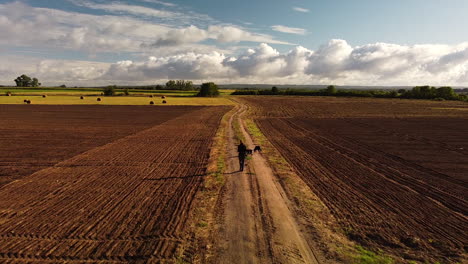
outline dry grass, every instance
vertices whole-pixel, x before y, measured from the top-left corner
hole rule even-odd
[[[149,105],[152,100],[146,96],[137,97],[129,96],[123,96],[101,97],[102,101],[98,102],[96,96],[90,96],[80,99],[80,95],[72,96],[58,96],[50,95],[44,98],[40,95],[35,96],[0,96],[0,104],[24,104],[24,100],[27,99],[33,100],[35,104],[64,105]],[[163,104],[161,100],[154,100],[155,105],[233,105],[233,102],[224,97],[209,98],[203,97],[171,97],[167,96],[166,99],[167,103]]]

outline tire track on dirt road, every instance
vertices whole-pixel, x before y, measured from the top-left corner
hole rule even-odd
[[[236,140],[233,126],[234,118],[239,122],[240,130],[245,139],[245,143],[250,149],[253,145],[253,140],[245,129],[241,117],[247,109],[246,105],[241,105],[238,110],[229,120],[228,137],[228,156],[226,180],[223,201],[223,221],[219,237],[216,263],[319,263],[312,249],[304,238],[302,233],[288,206],[289,202],[284,191],[281,186],[276,180],[271,169],[261,154],[254,154],[251,161],[246,162],[247,172],[240,172],[237,157]]]

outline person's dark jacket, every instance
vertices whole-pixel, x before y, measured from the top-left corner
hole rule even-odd
[[[239,154],[239,157],[243,157],[243,159],[246,155],[247,148],[246,147],[243,143],[242,143],[238,145],[238,150],[237,150]]]

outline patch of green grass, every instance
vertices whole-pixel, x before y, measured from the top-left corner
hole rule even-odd
[[[148,107],[151,100],[157,105],[232,105],[234,102],[222,97],[213,98],[199,97],[166,97],[167,104],[162,104],[163,99],[159,98],[140,97],[128,96],[114,96],[110,97],[104,96],[93,96],[85,97],[82,101],[79,95],[75,96],[56,96],[50,95],[43,99],[41,95],[35,96],[23,96],[0,96],[0,104],[24,104],[24,100],[27,99],[31,100],[33,104],[43,104],[66,105],[148,105]],[[102,99],[101,103],[97,101],[98,97]]]
[[[233,121],[234,130],[237,141],[241,141],[245,142],[245,138],[241,130],[240,123],[239,124],[239,119],[235,118]]]
[[[365,264],[390,264],[395,263],[393,259],[387,256],[383,255],[383,253],[382,252],[376,253],[366,249],[364,247],[360,246],[356,246],[356,253],[353,257],[354,261],[354,263]]]
[[[202,227],[203,228],[208,226],[208,223],[203,221],[201,221],[197,223],[198,228],[199,227]]]

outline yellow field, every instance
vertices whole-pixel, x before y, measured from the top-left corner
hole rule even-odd
[[[150,105],[150,101],[153,101],[155,105],[231,105],[235,104],[232,101],[225,97],[208,98],[206,97],[170,97],[166,96],[166,99],[162,99],[158,97],[151,98],[149,97],[115,96],[111,97],[101,96],[93,96],[85,97],[82,101],[79,96],[50,96],[50,95],[45,98],[41,96],[0,96],[0,104],[25,104],[23,100],[30,99],[32,104],[44,104],[67,105]],[[97,101],[98,97],[102,99],[101,103]],[[162,103],[163,100],[167,100],[167,104]]]

